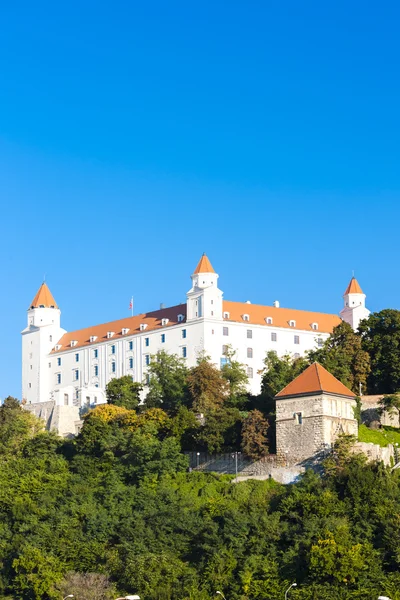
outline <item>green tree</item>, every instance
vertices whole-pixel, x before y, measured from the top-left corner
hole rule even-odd
[[[0,407],[0,452],[15,451],[21,447],[27,439],[31,438],[43,430],[44,426],[43,421],[39,419],[32,413],[27,410],[23,409],[18,400],[12,397],[7,397]]]
[[[224,451],[228,451],[238,448],[240,443],[241,416],[238,409],[230,408],[223,408],[209,411],[205,413],[204,424],[196,430],[195,435],[196,447],[200,447],[211,453],[216,453]]]
[[[148,385],[148,391],[145,401],[145,408],[150,408],[154,407],[161,408],[171,414],[175,414],[179,407],[188,403],[188,389],[187,384],[188,370],[183,359],[173,354],[170,354],[164,351],[161,351],[153,356],[148,369],[149,380]]]
[[[362,343],[361,336],[353,331],[352,327],[347,323],[343,321],[333,329],[332,333],[324,343],[322,348],[310,351],[308,354],[308,359],[311,363],[317,361],[345,385],[355,393],[359,393],[361,383],[362,390],[366,390],[367,378],[371,370],[369,355],[362,347]]]
[[[385,412],[392,416],[396,416],[398,421],[398,427],[400,427],[400,393],[395,393],[397,394],[392,394],[383,396],[378,402],[379,406],[379,411],[381,415]]]
[[[44,552],[32,545],[28,545],[23,548],[18,557],[14,559],[13,566],[15,570],[14,589],[22,598],[40,600],[44,597],[57,598],[55,587],[57,583],[61,580],[64,567],[54,555],[48,552]]]
[[[132,380],[132,377],[128,376],[121,376],[123,377],[113,379],[106,385],[106,394],[108,403],[131,410],[136,410],[140,402],[140,392],[142,389],[142,385]]]
[[[224,404],[241,409],[245,406],[248,398],[247,385],[248,387],[248,376],[246,370],[246,366],[235,359],[236,352],[232,349],[229,345],[225,353],[227,360],[221,369],[222,376],[229,384],[229,395]]]
[[[264,360],[264,366],[261,385],[261,396],[270,409],[274,404],[274,399],[277,393],[283,389],[287,385],[304,370],[310,365],[305,358],[294,358],[289,355],[278,357],[275,351],[268,351]]]
[[[254,410],[249,412],[247,416],[243,421],[241,434],[242,438],[241,446],[244,453],[251,458],[257,460],[268,454],[268,442],[267,433],[269,426],[268,421],[259,410]]]
[[[362,348],[370,355],[371,370],[368,376],[368,391],[372,394],[377,394],[381,393],[391,394],[396,393],[400,388],[400,310],[386,309],[379,312],[373,313],[365,320],[361,322],[359,329],[362,340]]]

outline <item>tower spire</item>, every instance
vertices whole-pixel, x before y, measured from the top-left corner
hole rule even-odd
[[[30,309],[37,308],[52,308],[59,309],[52,294],[50,290],[45,281],[41,285],[33,300],[30,305]]]

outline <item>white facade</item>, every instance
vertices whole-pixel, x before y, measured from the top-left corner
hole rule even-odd
[[[187,292],[187,303],[68,333],[60,327],[60,312],[48,288],[40,289],[28,312],[28,326],[22,333],[22,397],[29,404],[53,400],[58,405],[70,405],[82,407],[105,402],[105,387],[112,378],[128,375],[135,381],[145,384],[147,367],[151,356],[162,350],[178,355],[186,360],[188,367],[195,366],[199,356],[203,353],[219,366],[226,361],[225,353],[227,345],[237,352],[236,358],[247,367],[249,378],[249,391],[256,395],[260,392],[261,374],[266,351],[275,350],[280,357],[286,353],[299,356],[323,343],[340,320],[338,316],[282,308],[224,301],[222,292],[218,287],[218,276],[204,255],[192,277],[192,288]]]

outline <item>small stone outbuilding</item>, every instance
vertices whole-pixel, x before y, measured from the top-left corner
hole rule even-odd
[[[318,363],[314,363],[276,395],[276,429],[277,453],[280,460],[289,464],[310,460],[318,460],[329,450],[337,437],[341,433],[358,435],[358,423],[354,417],[355,399],[355,394]]]

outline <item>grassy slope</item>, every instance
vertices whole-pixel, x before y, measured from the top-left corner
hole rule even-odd
[[[360,425],[358,437],[359,441],[364,442],[373,443],[385,447],[389,444],[393,444],[398,443],[400,447],[400,429],[392,428],[394,427],[385,426],[380,430],[374,430],[370,429],[365,425]]]

